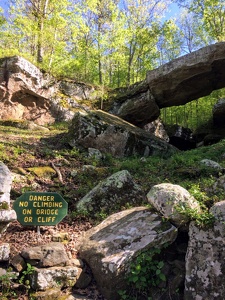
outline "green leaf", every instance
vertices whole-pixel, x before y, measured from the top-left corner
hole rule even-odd
[[[138,276],[134,276],[133,278],[132,276],[132,282],[136,283],[138,280],[139,279]]]
[[[157,275],[161,274],[161,270],[159,269],[156,270],[156,275]]]
[[[160,272],[159,277],[162,281],[166,281],[166,277],[162,272],[161,274]]]
[[[161,260],[158,264],[158,268],[160,269],[164,266],[164,262],[162,261]]]

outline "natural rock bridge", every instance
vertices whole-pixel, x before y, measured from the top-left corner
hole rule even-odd
[[[208,95],[214,90],[225,87],[225,42],[221,42],[203,48],[199,50],[176,59],[153,70],[148,72],[145,80],[135,84],[128,89],[120,89],[120,93],[113,97],[112,101],[112,105],[109,112],[131,123],[141,127],[146,124],[158,118],[161,108],[177,105],[182,105],[197,98]],[[58,81],[49,75],[42,73],[39,69],[23,58],[17,56],[0,59],[0,119],[23,119],[34,121],[40,125],[52,123],[56,120],[68,120],[72,118],[74,114],[70,108],[77,108],[79,101],[86,100],[93,101],[101,98],[101,92],[98,88],[71,80]],[[66,101],[67,110],[59,104]],[[112,90],[114,95],[117,90]],[[124,92],[121,96],[121,90]]]
[[[154,120],[159,116],[161,108],[172,106],[183,105],[200,97],[208,95],[213,91],[225,87],[225,42],[221,42],[200,49],[184,56],[180,57],[153,70],[148,72],[145,80],[130,87],[122,96],[116,97],[110,110],[111,113],[116,115],[129,122],[138,126],[142,126]]]

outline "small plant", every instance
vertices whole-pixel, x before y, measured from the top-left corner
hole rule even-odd
[[[199,212],[197,209],[195,209],[178,205],[176,207],[177,212],[178,212],[186,216],[191,220],[196,222],[196,225],[202,228],[205,227],[212,227],[215,221],[215,218],[213,214],[207,211],[209,210],[205,209],[204,209]]]
[[[205,207],[205,204],[210,200],[206,193],[206,192],[201,191],[201,189],[199,185],[200,184],[192,184],[191,188],[189,190],[190,194],[198,201],[201,206]]]
[[[19,282],[20,284],[24,284],[27,290],[27,292],[30,288],[30,283],[29,276],[32,275],[35,269],[34,268],[31,264],[27,263],[27,268],[23,271],[22,272],[22,276],[20,277]]]
[[[134,300],[139,299],[139,295],[146,295],[146,299],[151,300],[151,288],[158,287],[161,283],[166,281],[166,277],[163,271],[164,262],[160,257],[161,250],[157,248],[154,248],[150,250],[139,255],[130,266],[127,278],[128,287],[127,290],[119,290],[118,293],[122,300]],[[167,246],[165,244],[164,248]]]

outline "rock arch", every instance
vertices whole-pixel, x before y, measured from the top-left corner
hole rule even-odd
[[[157,68],[147,73],[145,80],[134,85],[124,92],[122,96],[117,95],[111,108],[110,112],[138,126],[142,126],[154,120],[159,116],[161,108],[172,106],[183,105],[200,97],[208,95],[213,91],[225,87],[225,42],[222,42],[207,46],[196,51],[178,58]]]

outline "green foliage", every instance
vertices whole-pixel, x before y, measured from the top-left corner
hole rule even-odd
[[[190,194],[197,200],[202,207],[205,207],[207,202],[210,200],[208,195],[205,193],[207,192],[201,191],[200,185],[198,184],[193,184],[189,190]]]
[[[151,289],[155,287],[159,287],[161,283],[166,281],[166,277],[163,272],[164,263],[160,256],[161,250],[157,248],[153,248],[149,250],[140,254],[131,264],[126,278],[127,282],[127,286],[126,290],[119,290],[118,293],[122,300],[131,300],[140,299],[141,295],[146,295],[145,299],[151,300]],[[163,247],[164,248],[168,247],[166,243]]]
[[[165,125],[172,125],[176,124],[185,127],[189,128],[195,133],[199,133],[204,132],[213,127],[212,117],[213,106],[217,103],[219,99],[225,97],[225,88],[217,91],[213,91],[209,96],[203,97],[192,101],[184,105],[164,108],[161,111],[161,119]]]
[[[30,281],[29,276],[33,274],[35,270],[35,269],[31,264],[27,263],[27,267],[26,269],[22,271],[22,274],[19,280],[19,283],[24,284],[27,290],[30,290],[31,286],[30,288]]]
[[[168,8],[169,0],[156,2],[142,1],[137,2],[129,0],[122,4],[111,0],[95,1],[79,1],[75,2],[71,0],[55,1],[40,0],[37,5],[32,1],[16,0],[11,3],[8,13],[10,18],[5,22],[4,17],[0,18],[0,25],[2,24],[1,36],[0,56],[21,55],[43,69],[55,75],[73,78],[99,84],[105,89],[105,86],[119,87],[145,79],[146,71],[157,65],[158,51],[156,46],[158,37],[164,33],[161,29],[163,22],[162,18],[164,13]],[[166,39],[174,36],[167,31]]]
[[[206,210],[203,210],[200,212],[196,209],[191,208],[182,206],[181,205],[177,205],[176,208],[177,211],[185,216],[186,216],[191,220],[195,221],[196,225],[202,228],[211,227],[213,226],[215,219],[214,215]]]
[[[205,29],[211,37],[217,41],[224,41],[225,33],[225,5],[223,0],[199,0],[197,1],[191,1],[190,10],[195,14],[197,18],[201,17],[203,21],[203,25]]]

